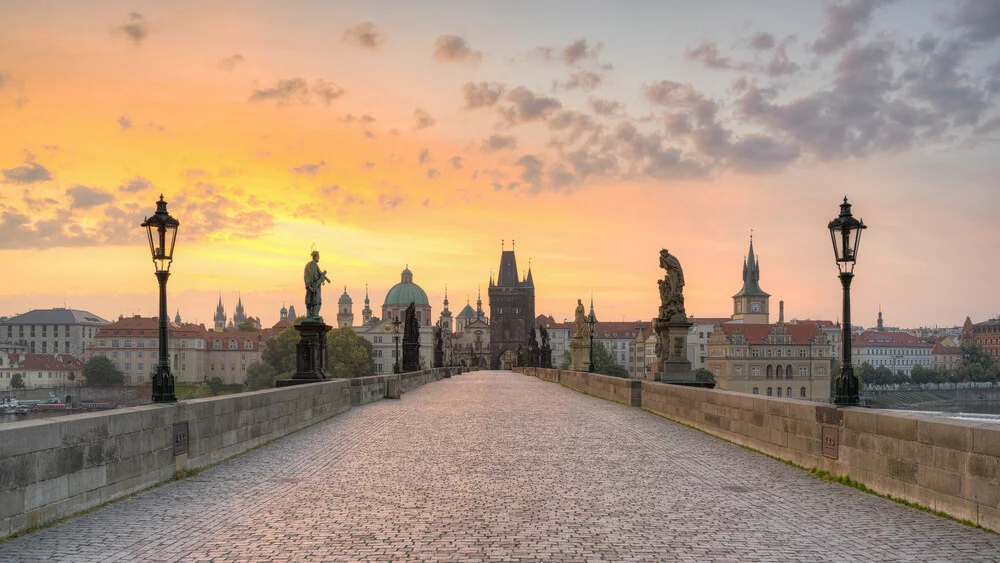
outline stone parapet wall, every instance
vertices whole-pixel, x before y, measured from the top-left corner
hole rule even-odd
[[[858,481],[878,493],[913,502],[998,532],[1000,528],[1000,424],[952,419],[927,414],[860,408],[837,408],[827,404],[644,381],[640,384],[639,405],[644,409],[727,440],[807,468],[821,470]],[[521,368],[516,371],[559,383],[576,390],[622,403],[619,386],[607,385],[602,376],[578,372]]]
[[[336,380],[166,404],[150,405],[19,422],[0,424],[0,538],[118,499],[172,478],[178,471],[198,469],[246,451],[363,404],[384,399],[388,380],[397,378],[406,391],[460,372],[460,368],[440,368],[411,373]],[[187,452],[174,455],[174,430],[187,432]]]
[[[567,370],[561,370],[542,368],[529,368],[515,368],[515,372],[531,375],[547,381],[559,383],[574,390],[629,406],[639,406],[641,401],[641,381],[614,377],[600,374]]]

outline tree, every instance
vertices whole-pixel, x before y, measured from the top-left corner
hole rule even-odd
[[[704,368],[699,368],[694,371],[695,379],[697,382],[708,383],[716,383],[713,374],[708,370]]]
[[[940,367],[934,368],[927,368],[921,365],[915,365],[911,371],[911,379],[913,383],[943,383],[950,380],[949,375],[945,369]]]
[[[206,381],[208,388],[212,396],[216,396],[225,384],[221,378],[217,377],[213,377]]]
[[[616,363],[610,353],[604,345],[598,341],[594,341],[593,358],[593,371],[596,373],[622,378],[629,378],[628,371],[623,367]]]
[[[562,360],[556,369],[564,370],[568,370],[571,362],[571,356],[569,350],[565,350],[562,355]]]
[[[374,374],[374,364],[371,357],[372,353],[371,344],[357,335],[351,327],[343,327],[330,331],[327,335],[328,358],[326,374],[336,378],[349,378],[369,376]]]
[[[274,388],[278,373],[270,364],[263,362],[255,362],[247,366],[247,376],[245,384],[246,389],[250,391],[257,390]]]
[[[14,389],[24,389],[26,385],[25,384],[23,377],[21,373],[14,373],[11,378],[10,386]]]
[[[125,381],[124,374],[116,368],[110,360],[102,356],[93,356],[85,364],[83,370],[83,376],[88,386],[102,386],[123,385]]]
[[[991,356],[984,353],[982,347],[974,342],[961,344],[959,352],[960,356],[959,363],[955,373],[957,381],[971,381],[975,382],[990,381],[997,381],[999,376],[998,369]]]
[[[247,318],[240,322],[237,326],[237,330],[244,332],[257,332],[260,330],[254,319]]]
[[[294,327],[290,327],[268,340],[261,356],[263,362],[268,364],[279,374],[294,372],[296,368],[296,345],[299,339],[299,333]]]

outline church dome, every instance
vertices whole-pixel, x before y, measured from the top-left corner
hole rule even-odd
[[[429,301],[427,296],[423,289],[412,281],[413,276],[410,270],[407,268],[401,272],[401,282],[392,287],[386,295],[384,306],[400,306],[404,307],[408,306],[411,301],[418,305],[429,306]]]
[[[343,294],[339,297],[338,304],[351,304],[353,303],[351,298],[348,294],[345,287]]]

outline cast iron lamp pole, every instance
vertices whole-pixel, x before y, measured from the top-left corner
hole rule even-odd
[[[851,212],[851,206],[846,197],[840,207],[840,215],[827,225],[830,231],[836,259],[840,273],[839,277],[843,288],[843,299],[842,370],[836,381],[835,404],[844,406],[859,405],[859,379],[854,373],[851,357],[850,285],[853,279],[853,273],[862,231],[868,227],[862,221],[854,218]]]
[[[595,371],[593,360],[594,350],[594,332],[597,321],[592,310],[587,320],[590,330],[590,339],[589,362],[588,373],[594,373]]]
[[[179,221],[167,214],[167,202],[160,195],[155,214],[147,218],[141,226],[146,228],[156,275],[159,285],[159,356],[156,371],[153,377],[152,394],[152,402],[176,402],[174,378],[170,371],[168,345],[168,320],[166,288]]]
[[[392,324],[393,325],[395,348],[395,354],[394,373],[400,373],[399,352],[399,339],[400,321],[397,314]]]

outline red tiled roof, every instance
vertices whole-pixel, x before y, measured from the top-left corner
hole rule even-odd
[[[82,369],[82,363],[76,358],[67,354],[52,355],[54,354],[10,354],[9,356],[11,367],[29,370],[56,370],[73,371]]]
[[[931,354],[940,355],[959,355],[960,351],[959,347],[945,345],[939,341],[939,342],[935,344]]]
[[[234,350],[228,346],[231,340],[235,340],[237,345],[236,350],[244,350],[248,349],[255,350],[260,348],[266,338],[266,334],[262,331],[246,332],[235,332],[230,332],[208,333],[206,336],[208,340],[207,346],[210,350],[214,349],[214,343],[217,339],[221,341],[223,350]],[[252,348],[246,348],[245,344],[248,339],[252,344]]]
[[[821,328],[832,328],[838,325],[832,321],[826,320],[798,319],[794,319],[789,323],[785,324],[798,324],[802,325],[811,324],[817,326]]]
[[[722,317],[718,318],[712,317],[689,317],[687,322],[691,322],[695,324],[707,324],[711,325],[722,324],[730,321],[732,319],[729,317]]]
[[[852,346],[858,347],[875,346],[918,347],[930,347],[933,345],[926,340],[901,332],[888,332],[866,331],[852,339]]]
[[[619,339],[634,338],[636,335],[636,327],[641,326],[643,332],[648,332],[651,328],[651,322],[635,321],[627,322],[600,322],[596,323],[594,331],[594,337],[600,339],[611,339],[615,338]]]

